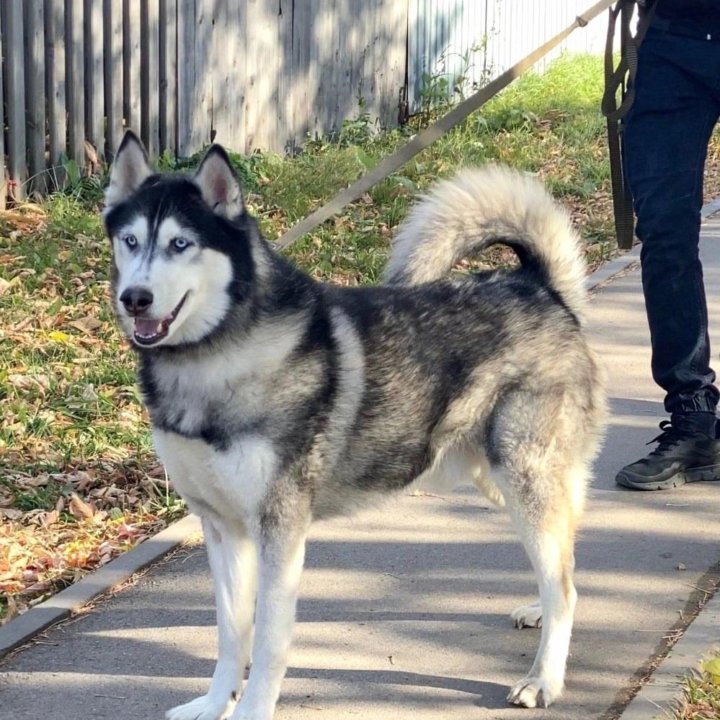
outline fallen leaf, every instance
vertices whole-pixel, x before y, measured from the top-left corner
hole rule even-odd
[[[52,331],[47,334],[49,339],[55,342],[62,343],[66,343],[70,340],[70,336],[66,333],[59,331]]]
[[[709,674],[714,684],[720,685],[720,658],[717,657],[710,660],[704,662],[702,665],[703,670]]]
[[[27,477],[17,484],[26,487],[32,487],[34,488],[47,486],[50,481],[50,475],[47,473],[40,473],[39,475],[32,477],[33,476]]]
[[[29,316],[22,320],[17,323],[13,325],[13,330],[18,332],[24,329],[33,322],[33,318]]]
[[[90,335],[99,328],[102,327],[103,323],[95,317],[91,316],[87,316],[85,317],[68,323],[70,326]]]
[[[20,595],[25,597],[30,596],[34,596],[40,593],[46,592],[52,588],[52,582],[46,580],[37,582],[27,587],[21,591]]]
[[[72,493],[69,505],[69,512],[78,519],[86,518],[89,519],[93,517],[96,511],[91,505],[83,501],[76,493]]]
[[[94,402],[98,400],[98,396],[93,385],[91,384],[86,384],[83,389],[81,396],[84,401],[89,402]]]
[[[78,490],[83,491],[94,483],[94,478],[87,472],[83,471],[79,471],[68,477],[69,480]]]
[[[15,498],[14,494],[10,490],[10,489],[0,485],[0,508],[6,508],[10,507],[14,504]]]
[[[33,387],[34,383],[32,379],[28,376],[23,374],[12,373],[7,376],[7,381],[14,387],[21,390],[27,390]]]

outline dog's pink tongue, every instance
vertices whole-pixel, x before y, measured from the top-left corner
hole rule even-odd
[[[151,337],[161,332],[162,330],[162,321],[154,319],[142,318],[135,318],[135,333],[140,336],[145,337]]]

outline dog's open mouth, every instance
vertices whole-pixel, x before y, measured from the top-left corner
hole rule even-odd
[[[188,294],[187,292],[169,316],[161,319],[157,319],[144,317],[136,317],[134,327],[133,339],[138,345],[149,346],[155,344],[167,336],[170,327],[172,323],[176,318],[184,303]]]

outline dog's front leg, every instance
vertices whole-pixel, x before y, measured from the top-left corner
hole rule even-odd
[[[298,588],[304,561],[306,537],[309,524],[309,518],[293,527],[280,530],[276,527],[263,532],[259,552],[259,578],[255,622],[255,632],[251,671],[242,699],[230,720],[271,720],[280,691],[280,686],[286,671],[287,659],[294,623]]]
[[[241,694],[244,671],[250,657],[254,601],[255,597],[257,556],[255,544],[242,526],[230,526],[203,516],[202,521],[209,562],[213,578],[216,601],[218,636],[218,659],[208,693],[186,704],[174,708],[165,715],[170,720],[222,720],[229,718]]]

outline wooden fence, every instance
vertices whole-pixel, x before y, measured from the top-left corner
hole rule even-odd
[[[95,165],[100,157],[114,153],[127,126],[138,129],[152,154],[177,148],[177,0],[3,0],[0,17],[3,64],[2,87],[7,146],[2,149],[5,156],[9,196],[20,199],[30,192],[43,193],[61,176],[71,161],[79,168]]]
[[[152,157],[164,152],[186,157],[214,140],[245,153],[259,147],[281,151],[290,150],[307,136],[335,128],[358,111],[358,98],[363,97],[371,114],[390,126],[397,121],[398,94],[405,84],[406,0],[261,0],[2,0],[0,7],[0,40],[3,64],[0,92],[4,114],[5,138],[0,133],[0,157],[6,157],[7,194],[19,200],[29,193],[43,193],[60,177],[70,161],[82,169],[114,153],[127,126],[138,131]]]
[[[44,194],[73,165],[80,173],[113,156],[126,127],[139,133],[153,158],[165,152],[187,157],[214,140],[245,154],[259,148],[282,152],[296,148],[307,137],[338,129],[362,108],[384,126],[393,126],[407,103],[418,105],[420,71],[430,72],[477,45],[483,57],[473,58],[472,67],[499,72],[507,65],[503,52],[516,50],[524,31],[529,43],[542,42],[534,22],[528,30],[515,17],[521,9],[541,4],[556,23],[570,24],[583,0],[0,0],[0,109],[5,132],[0,134],[0,158],[4,158],[4,172],[0,172],[0,204],[8,196],[19,200],[31,193]],[[499,32],[504,16],[514,19],[509,32]]]

